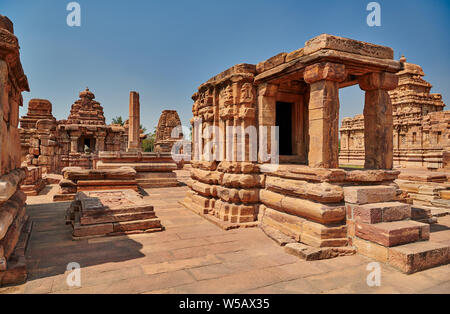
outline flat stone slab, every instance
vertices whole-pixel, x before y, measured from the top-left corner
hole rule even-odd
[[[358,186],[344,187],[344,198],[346,203],[361,204],[375,203],[384,202],[388,202],[394,200],[396,193],[396,188],[392,186],[378,185],[371,186]]]
[[[411,218],[411,206],[407,204],[399,202],[384,202],[382,203],[375,203],[367,204],[359,206],[354,206],[353,211],[353,215],[355,220],[360,222],[372,224],[384,222],[399,221],[406,219]]]
[[[285,245],[285,252],[296,256],[307,261],[329,259],[341,256],[347,256],[356,254],[356,249],[352,247],[348,246],[342,247],[327,247],[319,248],[313,247],[300,243],[290,243]]]
[[[448,264],[450,260],[450,248],[448,245],[431,242],[417,242],[405,245],[404,245],[389,249],[389,264],[405,273],[409,274],[413,273],[441,265]]]
[[[388,247],[409,243],[421,240],[427,240],[429,237],[429,232],[430,228],[428,224],[426,224],[414,221],[398,221],[394,222],[387,222],[375,224],[356,223],[356,236],[382,245]]]
[[[305,43],[304,52],[305,55],[311,54],[322,49],[328,49],[335,50],[352,53],[360,55],[383,59],[393,59],[393,49],[389,47],[377,45],[369,43],[327,34],[322,34],[318,36],[309,40]]]

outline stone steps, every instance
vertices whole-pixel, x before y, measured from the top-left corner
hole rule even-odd
[[[346,203],[347,217],[347,223],[349,227],[349,235],[352,245],[357,249],[358,253],[388,264],[401,271],[408,274],[449,263],[449,246],[428,241],[430,237],[430,224],[416,221],[415,220],[428,221],[431,217],[431,208],[413,206],[395,201],[395,187],[387,186],[360,186],[356,187],[344,187],[344,195]]]
[[[430,225],[414,221],[398,221],[394,222],[386,222],[375,224],[356,223],[355,233],[357,237],[380,244],[387,247],[392,247],[398,245],[429,239],[429,226]]]
[[[411,207],[407,204],[399,202],[385,202],[381,203],[374,203],[362,205],[356,205],[351,208],[355,221],[370,224],[374,224],[384,222],[399,221],[411,218]]]
[[[138,233],[139,232],[155,232],[163,230],[159,218],[154,218],[152,219],[148,219],[138,220],[119,222],[99,224],[89,225],[82,225],[78,222],[75,222],[73,226],[73,239],[81,239],[98,236],[110,236],[126,234],[130,232]]]
[[[176,178],[162,178],[158,179],[136,179],[137,183],[137,185],[141,187],[142,188],[146,188],[167,187],[175,187],[180,185],[180,184]]]
[[[392,186],[380,185],[372,185],[370,186],[356,186],[344,187],[344,199],[346,203],[358,204],[362,205],[371,203],[375,203],[388,202],[394,200],[396,196],[396,188]]]
[[[156,218],[155,212],[152,210],[148,211],[134,213],[130,213],[110,214],[93,216],[85,215],[80,216],[80,223],[83,225],[88,225],[106,223],[119,222],[123,222],[137,220],[142,220]]]
[[[389,249],[389,264],[403,272],[409,274],[441,265],[449,264],[450,260],[450,247],[446,245],[429,241],[425,242],[417,242],[395,247]]]

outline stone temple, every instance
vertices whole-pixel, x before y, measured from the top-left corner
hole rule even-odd
[[[26,169],[21,167],[20,137],[18,128],[19,118],[19,107],[23,105],[21,92],[29,90],[28,81],[21,65],[18,40],[14,33],[12,22],[6,17],[0,15],[0,118],[1,129],[0,140],[0,262],[0,286],[14,283],[25,280],[27,276],[25,254],[29,236],[31,232],[32,223],[26,212],[25,202],[27,197],[19,188],[26,175]]]
[[[449,259],[449,245],[429,242],[430,224],[415,221],[412,208],[401,199],[402,192],[394,182],[400,172],[394,169],[394,133],[393,110],[390,91],[394,91],[403,80],[401,73],[409,65],[393,59],[394,52],[391,48],[324,34],[306,42],[304,47],[289,53],[281,53],[256,65],[242,64],[234,66],[215,76],[200,86],[193,96],[193,156],[190,189],[183,205],[225,229],[259,226],[271,237],[292,253],[308,259],[327,258],[358,253],[371,257],[408,273],[447,263]],[[339,89],[357,84],[365,92],[364,151],[364,170],[339,169]],[[269,130],[279,125],[279,141]],[[435,103],[439,103],[439,97],[431,96]]]
[[[155,152],[171,152],[173,145],[182,138],[182,134],[171,134],[174,132],[182,132],[176,128],[181,126],[181,122],[177,112],[174,110],[164,110],[161,115],[158,124],[156,131],[155,146]]]
[[[446,161],[450,153],[450,111],[443,111],[444,105],[441,94],[430,94],[432,85],[423,79],[424,73],[420,66],[406,62],[406,58],[402,57],[400,60],[403,65],[403,69],[397,73],[399,84],[397,88],[389,92],[393,108],[393,137],[394,165],[399,167],[418,168],[437,170],[450,166]],[[352,118],[343,118],[341,130],[341,147],[339,160],[341,165],[364,165],[364,150],[365,146],[364,137],[364,115],[359,115]]]
[[[447,264],[450,260],[449,230],[438,230],[439,235],[431,235],[438,217],[449,213],[450,188],[446,168],[449,164],[448,145],[448,115],[440,95],[430,94],[431,85],[424,80],[421,67],[394,58],[392,48],[326,34],[311,39],[300,49],[274,56],[257,64],[238,64],[218,74],[199,86],[193,97],[192,144],[179,132],[180,120],[175,110],[164,110],[157,126],[155,152],[143,152],[141,140],[145,137],[140,127],[140,94],[130,91],[128,120],[124,126],[106,124],[103,107],[88,88],[80,92],[66,120],[58,120],[53,116],[51,103],[44,99],[31,99],[26,115],[19,120],[19,107],[23,105],[22,92],[30,90],[20,60],[18,40],[8,17],[0,17],[0,286],[24,283],[30,272],[34,277],[26,291],[67,291],[67,263],[80,261],[90,276],[78,291],[136,292],[163,291],[174,286],[192,293],[205,282],[209,293],[211,279],[219,286],[226,282],[248,285],[245,291],[266,286],[266,280],[289,278],[294,274],[303,280],[305,263],[296,257],[309,261],[347,256],[342,269],[337,267],[341,279],[353,270],[353,265],[364,266],[364,281],[367,262],[376,260],[408,274]],[[358,85],[365,94],[364,118],[344,119],[344,126],[339,131],[339,89]],[[176,147],[180,156],[191,156],[189,169],[171,153]],[[399,171],[395,166],[422,167],[422,172]],[[213,272],[243,271],[205,280]],[[185,185],[177,174],[190,169]],[[438,277],[448,269],[443,267],[433,277]],[[435,213],[438,205],[448,210]]]
[[[88,169],[93,167],[93,163],[99,151],[120,151],[126,149],[128,134],[123,126],[115,125],[106,125],[103,109],[100,103],[94,100],[96,96],[87,88],[79,94],[79,99],[72,105],[68,119],[57,121],[52,114],[52,104],[46,100],[34,99],[29,102],[27,115],[20,119],[21,127],[21,137],[22,157],[28,165],[38,166],[42,168],[43,173],[60,173],[63,168],[76,166]]]

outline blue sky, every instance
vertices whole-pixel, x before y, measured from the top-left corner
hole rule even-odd
[[[426,0],[400,0],[378,1],[381,6],[381,27],[368,27],[366,23],[368,0],[329,1],[273,0],[160,0],[156,1],[146,0],[113,1],[109,0],[80,0],[82,19],[81,27],[68,27],[66,23],[68,0],[0,0],[0,14],[6,15],[14,22],[16,34],[20,39],[22,64],[29,80],[31,93],[24,93],[25,105],[20,114],[25,114],[29,98],[47,98],[53,103],[53,112],[57,119],[64,119],[68,116],[71,104],[78,98],[79,91],[89,86],[103,106],[108,124],[114,116],[128,117],[128,99],[130,90],[139,91],[141,98],[141,121],[149,130],[154,128],[163,109],[176,109],[183,123],[187,124],[191,116],[192,95],[200,84],[216,74],[237,63],[257,63],[283,51],[288,52],[304,46],[305,41],[322,33],[327,33],[393,47],[396,60],[404,53],[409,62],[420,64],[426,73],[426,79],[434,85],[433,92],[442,93],[446,103],[449,99],[450,63],[448,56],[450,45],[449,29],[450,1]],[[357,86],[341,90],[341,117],[362,113],[364,96]]]

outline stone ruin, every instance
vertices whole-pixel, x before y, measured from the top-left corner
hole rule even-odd
[[[420,66],[406,62],[406,58],[402,57],[400,61],[404,66],[397,74],[400,83],[397,88],[389,92],[393,108],[393,136],[394,166],[435,170],[444,168],[444,155],[450,153],[450,111],[443,111],[444,105],[441,94],[430,94],[432,85],[423,79],[424,73]],[[365,145],[364,140],[364,115],[358,115],[353,118],[346,118],[342,119],[341,136],[341,147],[339,160],[341,165],[363,165]]]
[[[94,191],[77,193],[76,199],[71,205],[66,214],[66,223],[72,225],[73,231],[72,235],[75,240],[90,238],[94,236],[112,236],[128,234],[145,233],[156,232],[164,230],[159,219],[156,216],[153,207],[142,200],[142,197],[133,191],[127,190],[117,190],[115,191]]]
[[[31,231],[32,223],[26,213],[25,207],[26,195],[19,188],[26,175],[26,169],[21,167],[21,159],[20,142],[18,126],[19,120],[19,106],[23,106],[22,91],[29,91],[28,82],[23,70],[20,60],[18,38],[14,35],[13,24],[7,17],[0,15],[0,122],[1,126],[0,145],[0,286],[20,283],[26,280],[27,276],[25,257],[25,252]]]
[[[52,105],[49,101],[34,99],[29,102],[27,115],[20,119],[21,127],[21,137],[22,157],[27,165],[41,167],[44,174],[51,173],[60,173],[64,167],[80,167],[86,169],[91,169],[99,151],[118,151],[126,149],[128,136],[124,127],[116,125],[106,125],[102,107],[99,102],[95,101],[95,95],[87,88],[79,94],[79,98],[72,106],[67,120],[56,120],[52,114]]]
[[[177,186],[176,174],[172,172],[177,166],[166,156],[161,157],[160,154],[146,153],[141,152],[140,108],[139,93],[132,91],[130,95],[129,109],[130,115],[127,128],[128,132],[128,146],[125,152],[100,152],[98,161],[94,163],[94,169],[85,170],[66,167],[63,171],[65,180],[60,181],[60,190],[65,198],[71,192],[74,199],[66,215],[66,223],[72,225],[73,231],[72,235],[74,239],[88,238],[94,236],[111,236],[127,234],[155,232],[164,230],[151,205],[146,204],[138,192],[138,187],[169,186]]]
[[[129,139],[135,138],[135,140],[129,140],[127,151],[115,152],[101,152],[99,155],[99,160],[95,163],[94,167],[100,170],[115,169],[122,167],[130,167],[136,171],[136,180],[140,188],[167,187],[173,187],[179,185],[176,175],[173,171],[177,169],[177,165],[173,159],[170,151],[158,151],[154,153],[150,152],[142,152],[142,147],[139,142],[140,128],[140,109],[139,94],[131,91],[129,108],[130,112],[129,127]],[[175,127],[179,125],[171,125],[174,123],[168,121],[174,117],[171,110],[166,116],[165,123],[161,125],[161,118],[158,127],[158,131],[161,131],[160,126],[164,125],[164,128]],[[178,116],[175,111],[176,117]]]
[[[53,197],[53,201],[61,201],[74,200],[77,193],[85,191],[114,190],[130,189],[137,192],[139,191],[136,179],[136,171],[129,167],[122,167],[115,169],[102,170],[92,169],[83,169],[79,167],[65,167],[62,172],[63,178],[59,183],[59,191]]]
[[[171,152],[174,144],[182,138],[182,134],[172,134],[173,132],[177,132],[181,133],[181,129],[179,129],[181,122],[177,113],[175,110],[164,110],[161,115],[156,129],[155,146],[155,152]]]
[[[403,70],[403,64],[393,59],[393,49],[339,37],[323,34],[306,42],[305,47],[289,53],[281,53],[256,65],[239,64],[217,75],[201,85],[193,96],[193,158],[189,193],[181,204],[225,229],[259,226],[272,238],[285,247],[287,251],[307,259],[329,258],[358,252],[409,273],[447,263],[449,259],[449,246],[428,242],[430,225],[412,220],[412,209],[401,197],[402,192],[394,182],[400,172],[393,170],[393,139],[394,129],[390,91],[397,89],[399,77],[395,74]],[[356,84],[365,92],[364,170],[339,169],[339,89]],[[279,137],[273,136],[270,129],[279,125]]]

